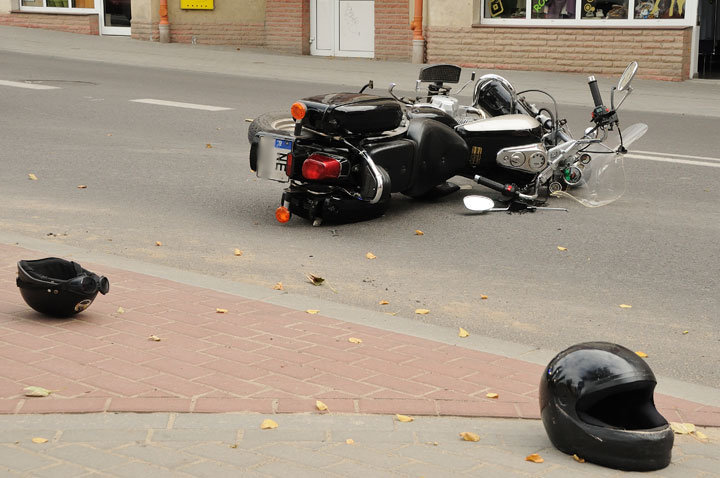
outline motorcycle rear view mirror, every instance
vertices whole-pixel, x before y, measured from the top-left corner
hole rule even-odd
[[[626,68],[618,81],[618,85],[611,90],[611,108],[613,111],[618,109],[632,91],[631,83],[638,69],[638,65],[637,61],[632,61]],[[614,98],[615,92],[620,92],[625,91],[625,95],[620,101],[617,106],[614,105]]]
[[[617,88],[617,91],[623,91],[630,88],[630,84],[636,73],[638,68],[638,64],[637,61],[632,61],[626,68],[619,80]]]
[[[463,198],[464,205],[468,209],[475,212],[485,212],[489,211],[494,208],[494,201],[488,197],[477,195],[468,195]]]

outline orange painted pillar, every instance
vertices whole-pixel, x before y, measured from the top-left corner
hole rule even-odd
[[[160,0],[159,15],[160,15],[159,28],[159,41],[162,43],[169,43],[170,41],[168,14],[168,7],[167,0]]]
[[[425,48],[426,42],[423,33],[423,0],[415,0],[414,13],[414,17],[411,26],[413,33],[412,63],[417,64],[425,63]]]

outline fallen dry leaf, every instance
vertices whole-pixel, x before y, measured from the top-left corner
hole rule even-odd
[[[78,185],[77,188],[80,189],[85,189],[88,187],[85,185]]]
[[[379,300],[379,305],[388,305],[389,303],[389,302],[385,300],[381,300],[380,302]]]
[[[156,335],[152,335],[148,337],[148,340],[155,341],[157,342],[161,341],[161,338]]]
[[[48,442],[48,439],[40,437],[36,437],[31,440],[33,443],[40,444]]]
[[[460,327],[458,336],[462,338],[468,337],[470,335],[464,328]]]
[[[307,312],[306,313],[314,315],[319,313],[319,310],[313,309],[309,309],[305,311]]]
[[[216,308],[216,313],[223,314],[228,312],[228,310],[226,309],[220,308]]]
[[[561,246],[557,246],[557,249],[560,251],[566,251],[569,250],[565,247]]]
[[[346,444],[350,445],[354,444],[354,440],[349,438],[346,440]]]
[[[495,399],[499,398],[499,394],[497,393],[491,392],[486,394],[486,397],[491,399]]]
[[[236,248],[234,251],[234,255],[237,256],[241,256],[243,255],[243,251],[240,251],[242,250]]]
[[[324,278],[311,274],[307,274],[307,276],[306,276],[311,283],[316,286],[320,285],[324,282]]]
[[[278,427],[278,424],[274,421],[270,419],[265,419],[261,424],[260,428],[263,429],[274,429]]]
[[[327,411],[328,409],[327,405],[321,401],[319,400],[316,401],[316,406],[317,410],[322,411]]]
[[[162,242],[158,241],[156,241],[155,245],[157,246],[161,246],[163,245]]]
[[[480,296],[481,300],[487,300],[488,298],[488,296],[486,295],[482,295]]]
[[[424,232],[420,230],[416,230],[415,233],[415,235],[424,235]]]
[[[231,444],[233,445],[229,445],[229,447],[234,449],[239,447],[238,446],[237,444]]]
[[[397,312],[386,312],[387,315],[395,316],[399,313]]]
[[[700,441],[706,443],[704,442],[708,442],[708,436],[703,433],[699,431],[696,431],[693,435]]]
[[[480,440],[480,436],[479,435],[472,432],[462,432],[458,434],[461,436],[464,441],[478,442]]]
[[[687,330],[685,330],[681,333],[683,334],[687,334],[690,332]]]
[[[690,434],[696,432],[695,425],[691,423],[669,422],[672,430],[677,434]]]
[[[405,423],[414,421],[414,418],[409,416],[398,414],[395,415],[396,419],[401,422],[405,422]]]
[[[284,290],[282,282],[277,282],[273,287],[274,290]]]
[[[36,386],[29,386],[24,389],[24,395],[28,397],[46,397],[51,394],[54,390],[49,390],[42,387]]]
[[[633,308],[632,307],[632,305],[624,304],[620,304],[619,307],[625,309]]]
[[[123,307],[118,307],[117,312],[119,314],[123,314],[125,311]]]
[[[32,180],[38,180],[37,176],[35,174],[31,173],[29,173],[28,176],[29,179]]]
[[[576,454],[574,454],[573,457],[574,460],[580,463],[584,463],[585,461],[585,459],[581,458]]]
[[[647,358],[648,356],[647,354],[641,351],[637,351],[635,352],[639,357],[643,358]]]
[[[366,254],[366,258],[372,260],[372,259],[376,259],[376,257],[373,253],[369,252]]]
[[[526,461],[530,461],[536,463],[544,463],[544,459],[538,454],[536,453],[528,455],[525,459]]]
[[[206,148],[211,149],[209,148],[213,148],[214,147],[210,144],[206,144]]]
[[[426,315],[431,311],[427,309],[416,309],[415,312],[415,314]]]
[[[348,342],[356,344],[358,344],[362,343],[362,339],[353,337],[349,337],[351,338],[348,338]]]

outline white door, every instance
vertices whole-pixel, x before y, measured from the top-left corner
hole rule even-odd
[[[363,57],[374,58],[374,0],[311,0],[310,9],[311,25],[311,54],[323,56]]]
[[[130,24],[131,20],[131,0],[100,0],[101,5],[100,18],[100,33],[103,35],[123,35],[130,36],[131,32]]]

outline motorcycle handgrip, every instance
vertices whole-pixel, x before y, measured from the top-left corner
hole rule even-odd
[[[588,76],[588,83],[593,99],[595,106],[599,107],[603,106],[603,103],[597,82],[594,76]]]
[[[475,174],[474,179],[477,183],[503,193],[504,195],[509,196],[515,196],[518,194],[515,184],[503,184],[481,176]]]

